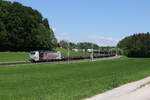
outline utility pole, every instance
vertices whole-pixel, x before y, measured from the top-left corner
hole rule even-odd
[[[70,54],[70,52],[69,45],[70,47],[69,42],[68,40],[68,65],[69,63],[70,58],[69,60]]]
[[[92,49],[91,58],[92,62],[94,57],[93,54],[93,45],[92,43]]]
[[[99,55],[101,55],[101,49],[100,51],[101,48],[99,46]]]
[[[116,56],[118,56],[117,52],[118,54],[118,48],[116,46]]]

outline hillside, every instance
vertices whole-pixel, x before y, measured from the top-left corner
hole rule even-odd
[[[70,56],[90,56],[90,53],[84,52],[79,52],[81,51],[76,52],[72,50],[69,50],[70,52]],[[60,51],[63,57],[64,56],[68,56],[68,50],[69,49],[60,48],[56,48],[56,51]]]

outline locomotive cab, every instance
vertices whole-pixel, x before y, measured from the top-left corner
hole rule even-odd
[[[30,58],[31,63],[32,62],[45,61],[51,61],[58,60],[56,61],[61,60],[61,54],[58,50],[58,52],[54,51],[32,51],[29,56]]]
[[[39,51],[32,51],[29,56],[30,57],[30,61],[35,62],[39,61],[40,57],[39,56]]]

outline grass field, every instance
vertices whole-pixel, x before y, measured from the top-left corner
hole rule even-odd
[[[84,52],[76,52],[72,50],[70,50],[70,56],[90,56],[90,53]],[[66,49],[61,48],[57,48],[56,50],[61,52],[62,56],[68,56],[68,50]]]
[[[29,54],[30,53],[25,52],[0,52],[0,62],[8,62],[21,61],[28,61],[29,56],[28,58]]]
[[[101,61],[91,62],[74,63],[70,64],[51,64],[35,65],[31,65],[9,66],[0,66],[0,100],[78,100],[101,93],[105,91],[129,82],[134,81],[141,79],[150,75],[150,58],[127,58],[123,57],[118,59]]]

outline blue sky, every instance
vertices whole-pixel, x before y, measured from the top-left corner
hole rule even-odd
[[[43,17],[48,18],[50,26],[54,29],[56,37],[60,40],[64,39],[69,41],[72,42],[82,42],[84,41],[89,42],[93,42],[98,44],[101,46],[113,46],[117,44],[117,42],[126,36],[133,35],[131,34],[142,32],[148,32],[150,28],[150,0],[9,0],[12,1],[16,1],[20,2],[24,5],[26,6],[30,6],[34,9],[38,10],[42,13]]]

